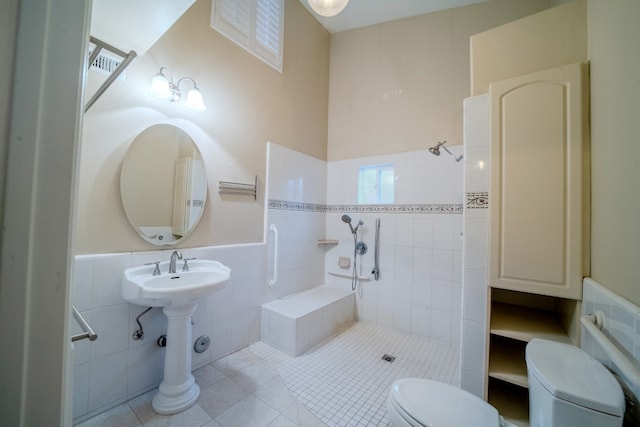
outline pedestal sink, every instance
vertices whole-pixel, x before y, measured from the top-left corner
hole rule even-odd
[[[152,405],[155,412],[166,415],[180,412],[189,408],[197,401],[200,391],[191,372],[191,317],[195,310],[198,299],[214,292],[230,278],[230,269],[217,261],[193,259],[188,262],[188,271],[178,267],[176,273],[169,273],[169,262],[159,263],[160,274],[154,275],[155,265],[146,265],[125,270],[122,285],[124,299],[132,303],[143,306],[163,307],[163,311],[168,319],[167,342],[164,369],[164,378],[160,385],[158,394],[153,398]]]

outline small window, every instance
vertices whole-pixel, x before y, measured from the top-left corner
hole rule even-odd
[[[282,72],[283,54],[284,0],[212,0],[212,6],[211,27],[277,70]]]
[[[358,195],[358,204],[390,204],[394,203],[394,166],[391,164],[383,165],[370,165],[360,167],[359,172]]]

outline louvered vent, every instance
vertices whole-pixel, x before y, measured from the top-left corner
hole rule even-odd
[[[111,74],[119,66],[123,59],[115,55],[109,54],[108,52],[102,51],[96,58],[89,69],[100,72],[104,74]],[[117,78],[124,81],[125,72],[122,72]],[[92,51],[88,54],[91,55]]]

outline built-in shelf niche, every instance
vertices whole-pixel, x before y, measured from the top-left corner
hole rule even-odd
[[[525,353],[526,344],[534,338],[540,338],[570,344],[579,345],[579,321],[580,305],[579,301],[522,292],[491,288],[491,303],[489,337],[489,348],[487,389],[488,401],[509,421],[518,426],[528,426],[528,380]]]

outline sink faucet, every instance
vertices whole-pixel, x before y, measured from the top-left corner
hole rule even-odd
[[[175,274],[176,272],[176,259],[182,260],[182,255],[180,251],[176,250],[172,253],[170,260],[169,269],[169,274]]]

